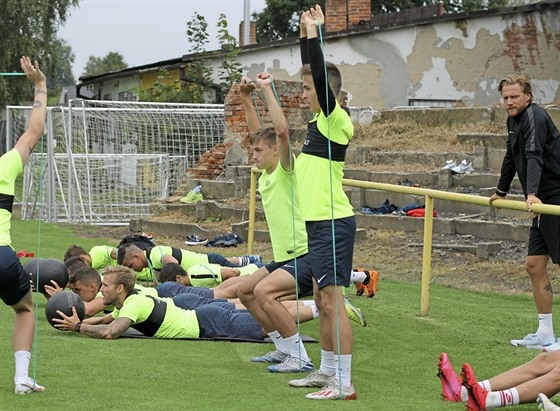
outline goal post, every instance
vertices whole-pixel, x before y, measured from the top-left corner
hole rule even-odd
[[[150,204],[173,194],[184,179],[187,168],[193,166],[202,154],[223,140],[225,126],[223,105],[204,105],[71,100],[68,106],[48,108],[46,138],[47,143],[44,151],[36,151],[32,156],[24,174],[24,186],[22,202],[22,218],[40,218],[55,222],[62,221],[101,224],[126,224],[131,219],[144,218],[150,215]]]

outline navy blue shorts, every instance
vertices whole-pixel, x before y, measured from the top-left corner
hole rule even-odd
[[[528,245],[528,256],[548,255],[554,264],[560,264],[560,216],[541,214],[540,216],[533,218],[532,225],[530,229]]]
[[[295,260],[291,260],[281,267],[292,275],[296,281],[298,285],[298,293],[299,297],[304,297],[313,295],[313,278],[310,265],[308,259],[308,253],[306,255],[299,257]]]
[[[260,340],[264,339],[263,331],[258,323],[247,310],[227,310],[214,304],[207,304],[200,307],[195,310],[199,322],[200,332],[200,338],[222,338],[239,339]]]
[[[230,310],[235,310],[235,304],[227,302],[227,299],[222,299],[206,298],[201,296],[194,293],[183,293],[175,296],[173,300],[176,306],[182,308],[182,309],[193,310],[202,306],[206,304],[215,304],[219,305],[225,309]]]
[[[186,286],[182,284],[173,281],[169,281],[160,284],[155,287],[158,293],[158,297],[167,297],[172,298],[179,294],[188,293],[196,294],[201,296],[205,298],[214,298],[214,290],[210,289],[211,288]]]
[[[328,285],[349,286],[352,267],[353,253],[356,230],[356,222],[354,216],[334,220],[334,236],[336,256],[336,264],[334,263],[333,238],[332,230],[333,226],[333,221],[329,220],[319,221],[306,221],[306,229],[308,236],[308,251],[307,258],[310,265],[312,274],[317,282],[319,290]]]
[[[19,259],[13,249],[9,246],[0,246],[0,297],[5,304],[11,306],[16,304],[22,300],[30,290],[30,279],[29,275],[25,273]]]

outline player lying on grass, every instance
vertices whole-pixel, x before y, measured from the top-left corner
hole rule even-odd
[[[245,308],[237,299],[213,298],[213,290],[201,287],[189,287],[169,281],[154,287],[146,287],[136,284],[134,288],[138,293],[159,298],[171,298],[176,306],[185,309],[195,309],[205,304],[218,304],[227,309],[232,310]],[[100,291],[102,280],[98,272],[89,266],[85,266],[75,272],[70,279],[69,286],[84,302],[86,310],[86,316],[90,317],[102,312],[108,313],[112,311],[115,307],[105,305]],[[314,301],[287,301],[281,302],[290,313],[294,322],[298,317],[300,322],[305,322],[318,318],[318,311]],[[360,310],[349,303],[348,310]],[[165,286],[170,284],[172,287]]]
[[[168,263],[178,263],[188,272],[191,267],[196,266],[191,277],[192,285],[200,286],[217,285],[230,278],[250,273],[258,269],[258,265],[252,264],[241,267],[228,261],[224,256],[214,253],[198,253],[187,250],[166,246],[157,246],[149,250],[143,250],[131,243],[122,245],[118,248],[117,257],[118,264],[128,267],[139,273],[147,267],[159,283],[159,275],[163,266]],[[214,264],[221,267],[217,275],[209,275],[210,273],[201,266],[206,266]],[[193,280],[201,280],[198,282]]]
[[[456,402],[467,402],[468,411],[482,411],[491,410],[502,407],[535,402],[540,392],[550,397],[560,392],[560,350],[541,354],[522,365],[486,380],[477,381],[474,372],[469,364],[463,364],[460,378],[455,372],[446,353],[441,353],[438,365],[438,375],[441,381],[443,391],[442,395],[445,400]]]

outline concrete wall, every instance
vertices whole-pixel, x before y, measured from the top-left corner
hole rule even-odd
[[[326,58],[339,65],[343,75],[344,87],[349,93],[351,106],[371,106],[378,110],[408,105],[410,100],[453,100],[464,106],[494,106],[501,102],[496,85],[504,75],[513,72],[524,72],[532,78],[536,103],[544,104],[560,100],[560,2],[554,1],[503,10],[439,16],[421,24],[375,30],[364,30],[351,34],[326,36]],[[273,73],[276,79],[299,80],[300,59],[298,41],[293,41],[268,44],[242,51],[239,55],[245,73],[254,78],[258,72],[267,71]]]

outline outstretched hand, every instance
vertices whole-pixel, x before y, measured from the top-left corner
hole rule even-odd
[[[30,58],[26,56],[21,56],[20,63],[21,67],[25,74],[27,78],[37,86],[38,85],[46,81],[46,77],[39,68],[39,64],[36,60],[33,65]]]
[[[46,297],[49,298],[53,296],[53,295],[59,292],[63,291],[63,290],[58,284],[55,280],[51,280],[51,283],[52,285],[45,284],[44,288],[45,292],[48,296]]]
[[[57,318],[53,318],[54,325],[57,329],[71,331],[75,331],[75,326],[80,320],[76,311],[75,307],[73,305],[72,310],[73,316],[68,316],[59,310],[56,311],[57,313],[62,319]]]

